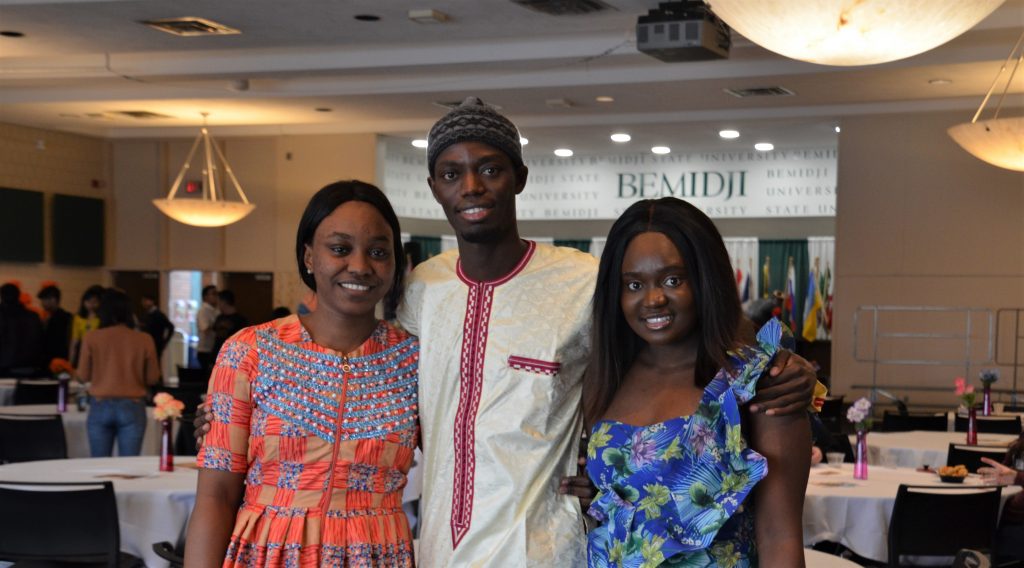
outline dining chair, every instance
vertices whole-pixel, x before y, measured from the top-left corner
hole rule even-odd
[[[6,463],[67,458],[67,450],[65,432],[62,419],[59,414],[47,415],[29,415],[3,414],[0,409],[0,463]]]
[[[833,396],[827,396],[824,400],[822,407],[818,415],[822,422],[830,432],[840,432],[842,428],[841,414],[844,402],[844,395],[837,395]]]
[[[956,486],[912,485],[900,484],[889,525],[888,540],[889,567],[901,566],[900,557],[905,555],[920,556],[953,556],[965,548],[992,552],[1002,488],[998,486]]]
[[[0,560],[28,563],[32,565],[38,562],[74,562],[74,566],[97,566],[132,568],[145,566],[141,559],[120,551],[120,528],[113,484],[109,481],[85,482],[37,482],[1,481],[0,486]]]
[[[980,433],[1001,434],[1010,434],[1017,435],[1022,432],[1022,422],[1020,416],[995,416],[976,416],[977,431]],[[958,413],[955,418],[954,429],[958,432],[966,432],[968,424],[968,417],[962,416]]]
[[[950,443],[948,449],[946,465],[949,466],[960,465],[964,465],[970,473],[976,473],[979,467],[986,466],[981,460],[982,457],[987,457],[1001,463],[1005,458],[1008,448],[996,446],[982,446]]]
[[[51,379],[18,379],[15,386],[15,390],[13,396],[13,404],[17,405],[36,404],[51,404],[56,405],[58,401],[58,394],[59,382]]]
[[[188,368],[177,366],[179,386],[194,385],[201,385],[205,393],[211,374],[211,370],[207,369]]]
[[[882,432],[928,431],[940,431],[944,432],[948,430],[948,419],[945,413],[915,413],[901,414],[887,411],[883,413]]]

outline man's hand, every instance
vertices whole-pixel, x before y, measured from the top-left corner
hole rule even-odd
[[[196,416],[193,422],[195,428],[194,435],[197,449],[202,446],[205,435],[209,432],[210,428],[209,424],[213,419],[213,415],[208,409],[208,404],[204,401],[197,406]]]
[[[982,457],[981,461],[993,467],[979,467],[978,472],[982,477],[984,483],[991,485],[1012,485],[1017,475],[1017,471],[996,461],[986,457]]]
[[[812,403],[817,380],[815,370],[811,364],[802,357],[788,350],[781,350],[776,354],[768,373],[759,378],[758,391],[750,406],[751,412],[763,412],[769,415],[787,415],[805,411]]]
[[[585,516],[597,491],[596,487],[591,482],[588,476],[584,474],[582,475],[563,477],[560,482],[559,494],[575,496],[579,499],[582,510]],[[578,459],[578,464],[581,470],[585,468],[586,462],[585,456]]]

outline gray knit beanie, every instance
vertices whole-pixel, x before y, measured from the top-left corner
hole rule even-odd
[[[461,104],[450,111],[433,125],[428,134],[427,161],[429,173],[433,175],[435,162],[440,154],[448,147],[454,144],[466,141],[476,141],[488,144],[504,152],[510,159],[516,168],[523,167],[522,148],[518,131],[514,124],[490,106],[486,105],[477,97],[470,96],[466,98]]]

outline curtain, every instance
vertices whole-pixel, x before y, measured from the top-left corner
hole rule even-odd
[[[767,283],[762,282],[761,293],[762,297],[776,290],[785,293],[789,259],[793,258],[795,270],[793,308],[794,314],[793,319],[800,328],[803,324],[803,304],[807,286],[809,272],[808,251],[808,243],[807,239],[785,240],[774,240],[768,239],[759,241],[759,270],[763,271],[767,262],[768,276]],[[801,329],[793,329],[794,335],[799,336]]]
[[[591,240],[570,240],[554,239],[554,246],[559,246],[575,248],[583,252],[588,253],[590,252]]]
[[[416,243],[419,245],[421,254],[421,261],[428,259],[440,253],[441,251],[441,237],[411,235],[408,241]]]

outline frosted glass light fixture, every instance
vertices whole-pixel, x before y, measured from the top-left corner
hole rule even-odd
[[[999,117],[1003,102],[1012,81],[1024,57],[1022,46],[1024,42],[1024,31],[1005,60],[977,111],[970,122],[956,125],[948,129],[948,134],[965,150],[977,158],[996,166],[1017,171],[1024,171],[1024,117]],[[992,118],[984,121],[979,119],[1003,73],[1014,58],[1016,59],[997,104]]]
[[[220,227],[239,221],[254,210],[255,205],[249,202],[223,153],[209,134],[206,122],[208,113],[202,113],[203,125],[174,181],[166,198],[153,200],[153,204],[165,215],[183,224],[202,227]],[[202,174],[202,198],[182,198],[176,196],[201,142],[203,147],[204,167]],[[242,201],[228,201],[223,194],[218,192],[216,171],[218,159]]]
[[[876,64],[906,58],[934,48],[962,34],[997,9],[1005,0],[707,0],[713,12],[739,33],[762,47],[790,58],[827,65],[848,66]]]

